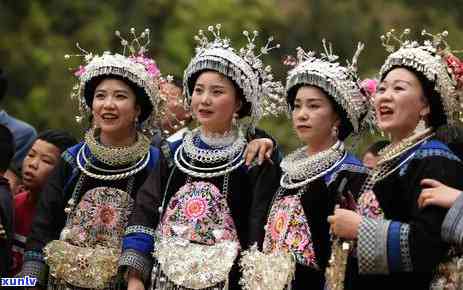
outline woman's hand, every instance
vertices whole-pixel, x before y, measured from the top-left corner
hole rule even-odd
[[[145,290],[145,288],[141,277],[136,271],[130,270],[129,270],[127,279],[128,285],[127,290]]]
[[[451,187],[447,186],[436,180],[432,179],[423,179],[421,182],[421,186],[423,187],[422,191],[418,199],[418,206],[421,208],[431,205],[447,208],[453,207],[452,206],[460,195],[461,191]]]
[[[274,147],[273,141],[268,138],[258,138],[260,139],[255,139],[249,142],[244,153],[245,163],[248,167],[257,156],[258,159],[258,164],[260,165],[266,160],[272,163],[271,157]]]
[[[344,209],[335,209],[334,215],[328,216],[328,221],[330,224],[330,231],[337,236],[344,239],[353,240],[357,239],[358,229],[362,219],[360,215],[353,211]]]

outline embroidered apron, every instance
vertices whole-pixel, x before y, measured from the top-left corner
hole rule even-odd
[[[227,203],[228,175],[225,175],[224,190],[220,191],[215,185],[209,182],[201,181],[193,182],[189,181],[176,192],[169,202],[157,231],[154,255],[158,263],[153,269],[152,281],[153,289],[209,289],[222,289],[227,288],[228,276],[240,248],[237,232]]]
[[[49,282],[49,289],[66,289],[66,283],[76,287],[102,289],[109,287],[117,273],[118,261],[120,255],[122,238],[129,216],[134,204],[133,200],[127,192],[116,188],[106,187],[97,187],[86,192],[76,207],[70,214],[60,236],[60,240],[55,240],[47,244],[44,251],[46,261],[49,266],[52,283]]]

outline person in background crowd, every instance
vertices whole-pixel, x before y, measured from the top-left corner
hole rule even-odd
[[[76,144],[77,140],[68,133],[62,130],[54,130],[52,129],[41,132],[36,139],[23,162],[23,181],[21,191],[16,194],[14,198],[14,231],[15,233],[13,245],[13,266],[11,270],[11,276],[16,275],[22,267],[25,244],[27,238],[30,233],[32,221],[35,215],[37,205],[37,201],[47,181],[50,174],[56,166],[61,155],[66,149]]]
[[[14,138],[15,154],[12,161],[13,165],[17,168],[20,169],[22,165],[22,162],[35,139],[37,135],[36,130],[30,125],[23,121],[17,119],[11,116],[0,106],[0,124],[5,125],[12,133]],[[8,81],[6,75],[0,67],[0,102],[3,100],[6,94],[8,86]]]
[[[390,142],[386,140],[382,140],[376,142],[369,146],[367,150],[365,152],[362,159],[363,163],[367,168],[371,169],[375,167],[379,157],[379,152],[388,145],[390,144]]]
[[[14,197],[22,188],[21,173],[19,169],[11,163],[10,166],[7,170],[4,175],[4,177],[8,179],[10,186],[11,191]]]
[[[0,204],[0,277],[7,277],[10,266],[12,261],[11,256],[11,251],[13,236],[13,198],[8,181],[4,176],[4,174],[8,168],[14,155],[14,139],[12,134],[6,126],[0,124]]]
[[[184,133],[188,130],[188,126],[192,119],[192,114],[188,111],[183,103],[182,92],[182,87],[183,80],[179,77],[174,77],[172,82],[168,82],[164,83],[161,87],[161,91],[167,98],[167,111],[168,113],[162,121],[161,126],[162,130],[168,133],[167,141],[171,143],[182,139]]]

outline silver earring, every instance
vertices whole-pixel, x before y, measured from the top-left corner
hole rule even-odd
[[[338,139],[339,130],[338,127],[334,126],[333,126],[331,131],[331,135],[334,139]]]
[[[418,123],[417,124],[416,128],[414,130],[414,134],[418,134],[421,133],[426,130],[426,123],[422,117],[420,115],[420,119]]]
[[[232,122],[232,126],[233,128],[237,128],[238,126],[238,117],[239,117],[238,113],[234,113],[233,115]]]

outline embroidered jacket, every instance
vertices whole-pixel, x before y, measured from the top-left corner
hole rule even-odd
[[[417,200],[421,192],[420,181],[425,178],[432,178],[454,187],[462,188],[463,180],[459,175],[463,168],[461,161],[451,151],[446,145],[436,140],[428,140],[404,153],[400,157],[399,167],[383,179],[375,183],[371,203],[377,203],[383,212],[384,218],[363,217],[359,230],[357,248],[357,259],[351,256],[348,266],[346,281],[346,289],[366,289],[372,287],[376,289],[428,289],[434,271],[439,262],[441,262],[448,249],[448,244],[442,241],[440,233],[442,223],[447,210],[435,206],[431,206],[421,209],[417,206]]]
[[[190,177],[175,167],[170,172],[161,166],[152,172],[138,193],[134,212],[131,217],[123,243],[123,250],[120,265],[123,272],[128,267],[141,273],[146,283],[148,283],[153,264],[152,254],[155,247],[155,232],[162,217],[161,213],[170,215],[175,214],[165,208],[175,198],[183,191],[188,178],[190,182],[198,184],[205,182],[217,189],[223,189],[224,176],[205,178]],[[266,162],[262,165],[249,168],[244,165],[240,166],[229,174],[228,194],[226,193],[226,204],[230,211],[231,219],[223,223],[228,225],[233,224],[236,230],[236,235],[242,249],[248,248],[253,237],[260,234],[256,232],[263,232],[263,228],[258,229],[256,225],[262,225],[264,214],[272,197],[273,181],[278,180],[279,170],[280,152],[275,147],[272,157],[274,165]],[[239,276],[237,267],[234,265],[230,275],[230,289],[240,289],[238,285]],[[170,146],[174,153],[183,140],[179,140]],[[200,230],[194,235],[205,236],[204,232]],[[195,228],[202,229],[203,225],[200,221]],[[201,148],[207,149],[208,145],[201,143]],[[210,237],[203,242],[210,243]],[[164,209],[161,207],[164,199]],[[230,235],[234,235],[232,230]]]
[[[300,189],[284,190],[278,189],[278,196],[269,210],[269,215],[266,219],[266,231],[265,238],[260,236],[260,245],[263,239],[263,252],[278,252],[278,248],[289,250],[293,253],[296,259],[296,272],[292,285],[292,289],[306,289],[309,284],[311,289],[324,289],[325,280],[324,274],[331,252],[331,241],[327,217],[333,214],[335,206],[338,202],[341,194],[352,194],[354,199],[367,175],[367,169],[357,158],[350,154],[346,154],[343,158],[342,162],[322,176]]]
[[[37,213],[32,225],[31,233],[27,240],[26,247],[26,251],[24,255],[24,264],[20,275],[38,278],[39,285],[46,285],[48,267],[44,259],[43,249],[49,243],[54,240],[59,240],[61,232],[66,225],[67,218],[65,213],[65,209],[69,200],[76,190],[78,198],[75,202],[78,208],[82,208],[84,205],[80,203],[83,197],[93,199],[97,198],[95,190],[98,188],[103,189],[98,192],[105,192],[104,188],[112,188],[116,191],[130,191],[126,193],[134,200],[138,189],[147,177],[149,171],[159,166],[160,154],[159,150],[154,147],[150,146],[150,159],[146,167],[134,175],[130,177],[118,180],[103,180],[85,176],[80,185],[76,187],[79,179],[83,174],[78,167],[76,162],[78,154],[84,143],[79,143],[63,152],[58,164],[49,178],[46,186],[40,196],[37,209]],[[106,215],[101,217],[104,223],[113,215],[109,215],[102,208],[102,212]],[[125,215],[125,210],[132,210],[129,208],[125,208],[120,212],[113,212],[118,217]],[[109,167],[103,164],[97,163],[97,165],[106,169],[112,170],[117,168],[113,167]],[[91,216],[85,215],[80,218],[88,221]],[[79,216],[74,216],[73,221],[79,223]],[[75,240],[76,245],[80,246],[85,245]],[[114,239],[122,239],[122,235],[119,237],[115,236]],[[81,161],[85,167],[85,161],[81,160]],[[98,208],[91,208],[97,211]],[[86,152],[91,155],[90,151]]]

